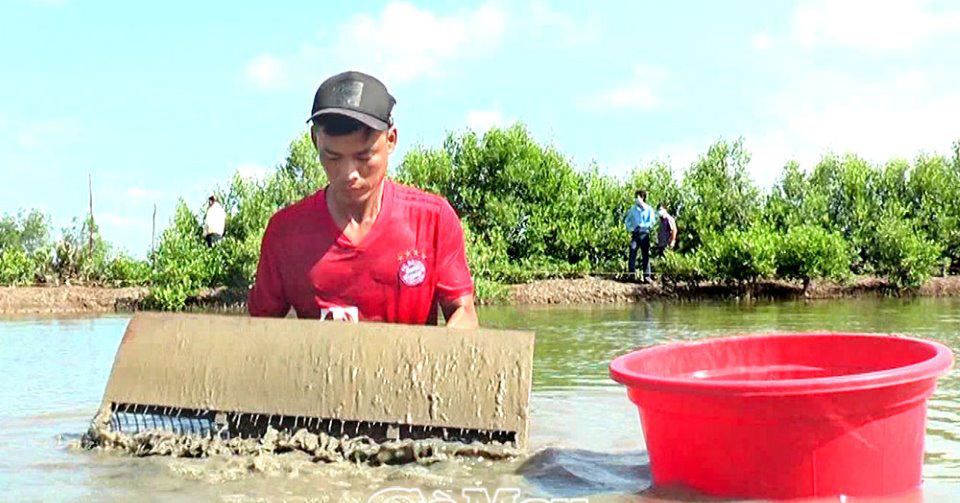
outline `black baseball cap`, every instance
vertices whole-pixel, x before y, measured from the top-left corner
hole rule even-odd
[[[354,71],[348,71],[330,77],[321,84],[316,92],[312,108],[312,114],[307,122],[324,115],[335,114],[350,117],[378,131],[384,131],[393,124],[391,113],[396,101],[389,93],[383,83],[370,75]]]

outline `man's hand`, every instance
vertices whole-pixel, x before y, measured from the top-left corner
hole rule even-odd
[[[446,322],[447,328],[470,329],[477,328],[479,324],[473,295],[467,295],[451,301],[441,301],[440,303]]]

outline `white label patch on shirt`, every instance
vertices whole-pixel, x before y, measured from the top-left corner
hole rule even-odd
[[[347,321],[356,323],[359,322],[359,312],[357,307],[353,306],[332,306],[328,308],[321,308],[320,317],[321,320]]]

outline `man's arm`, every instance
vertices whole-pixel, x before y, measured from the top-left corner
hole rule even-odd
[[[670,248],[674,248],[678,232],[676,224],[675,218],[671,217],[668,220],[670,227],[670,242],[669,244]]]
[[[477,328],[479,324],[473,295],[467,295],[459,298],[447,301],[441,300],[440,305],[446,320],[446,324],[447,328],[468,329]]]
[[[444,201],[440,215],[440,223],[438,229],[437,261],[436,265],[437,275],[436,294],[449,328],[476,328],[479,323],[474,301],[474,285],[466,258],[466,245],[463,227],[455,212],[448,202]]]
[[[256,317],[282,317],[286,315],[291,307],[286,298],[283,291],[283,283],[279,267],[278,258],[274,254],[271,242],[274,238],[269,225],[261,244],[261,252],[254,284],[248,295],[247,309],[250,315]]]

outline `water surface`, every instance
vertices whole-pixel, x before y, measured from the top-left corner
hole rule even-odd
[[[689,496],[650,489],[649,469],[636,411],[619,386],[608,379],[606,367],[610,359],[632,349],[664,342],[752,332],[810,330],[894,332],[938,340],[960,352],[960,299],[863,299],[858,300],[740,304],[734,303],[656,303],[608,307],[542,308],[487,307],[481,311],[482,324],[489,327],[527,329],[537,331],[531,433],[532,457],[509,462],[466,460],[422,466],[368,468],[343,464],[322,466],[297,457],[263,456],[259,458],[186,460],[129,457],[69,449],[96,410],[128,316],[112,316],[65,319],[5,319],[0,323],[0,501],[208,501],[241,502],[365,501],[378,490],[392,486],[448,491],[458,496],[464,487],[519,488],[525,496],[585,498],[592,502],[629,502],[685,499]],[[936,502],[960,501],[960,373],[955,369],[940,385],[930,403],[923,491],[912,499]]]

